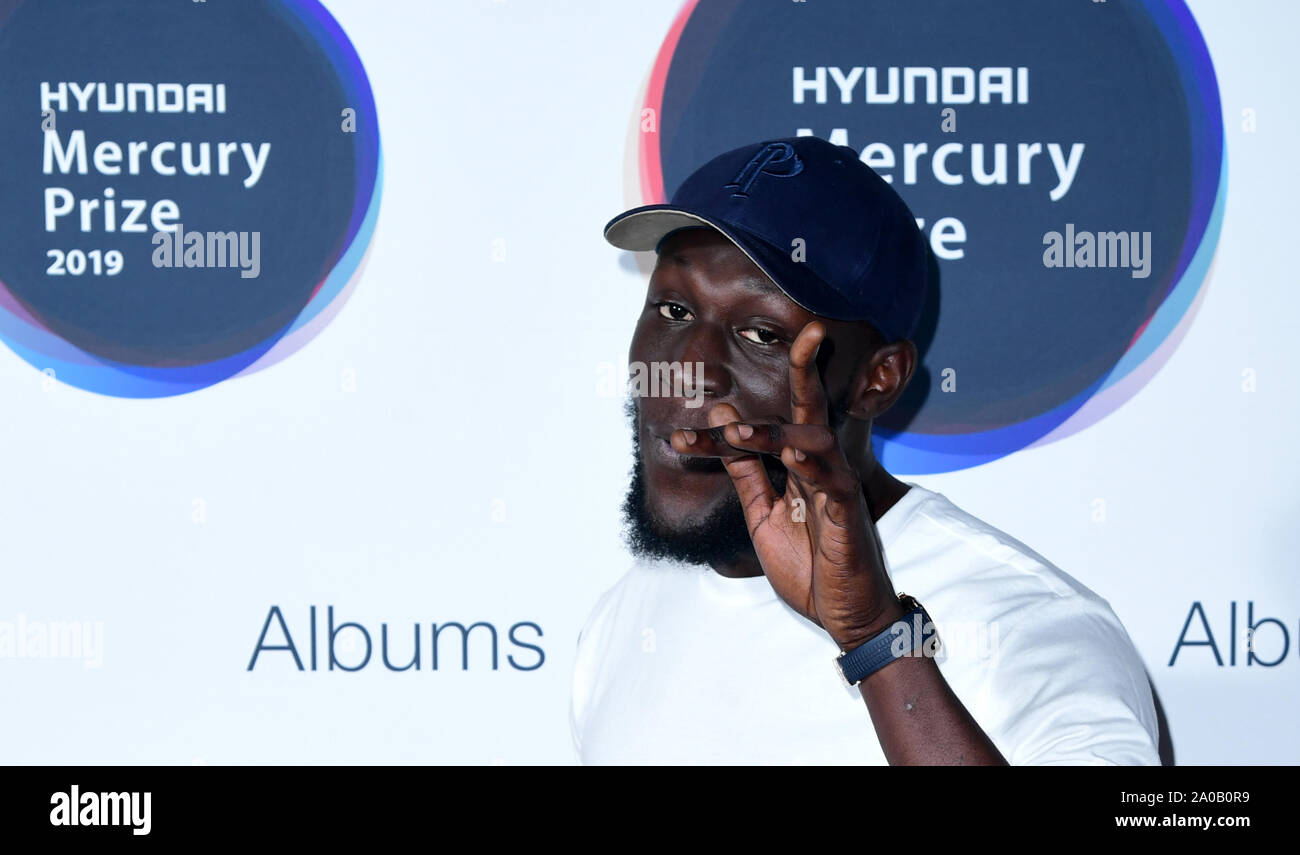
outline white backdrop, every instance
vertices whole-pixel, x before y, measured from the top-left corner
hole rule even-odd
[[[603,369],[623,365],[646,274],[600,236],[607,219],[636,202],[628,136],[648,70],[680,2],[326,0],[362,58],[376,97],[385,160],[383,207],[363,278],[338,318],[299,353],[270,369],[172,399],[120,400],[54,384],[7,350],[0,351],[4,457],[0,512],[6,535],[0,621],[86,621],[103,625],[102,663],[34,657],[0,658],[0,761],[10,763],[572,763],[568,718],[569,678],[577,632],[595,598],[627,569],[617,515],[631,456],[621,399],[600,393]],[[1108,418],[1065,440],[954,474],[910,477],[1029,545],[1108,599],[1134,638],[1165,708],[1179,763],[1300,763],[1300,595],[1296,580],[1298,476],[1294,244],[1296,104],[1286,75],[1300,14],[1292,3],[1190,0],[1221,85],[1229,164],[1227,213],[1207,292],[1189,334],[1154,380]],[[279,606],[305,656],[308,607],[377,630],[387,621],[398,661],[409,652],[411,624],[449,621],[540,625],[545,664],[528,672],[509,667],[507,653],[530,665],[537,657],[503,642],[501,667],[460,670],[455,638],[442,651],[451,664],[395,674],[376,661],[360,672],[296,671],[288,653],[266,653],[252,672],[247,666],[271,606]],[[1274,668],[1223,665],[1195,646],[1168,664],[1192,602],[1201,601],[1222,651],[1228,646],[1228,604],[1237,602],[1239,631],[1249,599],[1258,617],[1283,619],[1290,635],[1287,659]],[[1260,654],[1273,659],[1282,642],[1276,628],[1260,631]],[[1242,109],[1256,110],[1257,132],[1241,131]],[[1257,390],[1242,391],[1243,370],[1255,370]],[[1107,503],[1104,523],[1092,519],[1096,498]]]

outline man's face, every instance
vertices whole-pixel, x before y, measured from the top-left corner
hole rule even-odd
[[[844,401],[854,367],[874,343],[862,324],[830,321],[807,312],[779,290],[741,250],[714,229],[689,229],[670,236],[662,245],[630,347],[629,363],[649,366],[655,363],[702,363],[703,372],[692,391],[699,398],[661,396],[657,387],[629,402],[637,456],[625,506],[631,546],[635,552],[701,563],[727,562],[749,546],[743,514],[730,477],[717,459],[680,456],[668,443],[676,428],[707,429],[709,408],[721,403],[732,404],[745,420],[787,422],[791,420],[789,346],[807,323],[820,319],[829,332],[819,352],[819,364],[832,408],[832,426],[843,418]],[[778,492],[785,488],[785,471],[776,457],[765,457],[770,479]]]

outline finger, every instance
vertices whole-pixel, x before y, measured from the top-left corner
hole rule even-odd
[[[775,455],[780,455],[786,446],[798,449],[806,455],[829,458],[837,448],[835,436],[826,426],[818,425],[779,423],[737,422],[726,425],[722,432],[722,439],[729,445],[737,449]]]
[[[825,492],[837,499],[854,495],[860,488],[860,481],[844,460],[834,434],[826,426],[777,423],[736,422],[724,426],[724,437],[727,445],[737,449],[778,456],[785,467],[794,476],[786,484]]]
[[[751,533],[771,514],[773,505],[779,497],[772,487],[760,455],[751,453],[738,456],[723,456],[722,461],[732,480],[743,508],[748,528]],[[735,408],[727,404],[718,404],[711,409],[708,416],[711,427],[720,429],[731,422],[739,421],[740,415]]]
[[[675,431],[673,447],[683,453],[725,458],[735,458],[741,455],[756,453],[779,457],[782,463],[795,477],[788,485],[800,480],[810,488],[828,491],[837,496],[851,493],[858,488],[858,481],[851,471],[841,464],[835,435],[826,427],[818,425],[792,425],[787,423],[734,422],[706,431],[681,431],[681,438]]]
[[[720,457],[730,457],[755,453],[751,450],[736,448],[726,441],[723,425],[704,429],[678,429],[673,431],[669,439],[672,448],[682,454],[690,455]]]
[[[806,454],[829,455],[835,448],[835,436],[823,425],[792,425],[788,423],[750,422],[730,422],[724,425],[705,429],[677,429],[670,436],[670,445],[681,454],[719,457],[736,456],[743,453],[760,453],[779,456],[786,445],[794,445]]]
[[[843,457],[833,432],[826,426],[744,422],[726,425],[724,434],[727,444],[739,449],[779,455],[783,464],[803,486],[828,493],[832,498],[840,499],[853,495],[861,489],[860,479]]]
[[[803,328],[792,344],[789,352],[791,400],[794,423],[828,425],[828,417],[825,392],[816,364],[816,359],[820,346],[826,335],[826,328],[819,321],[812,321]]]
[[[797,485],[806,492],[804,485],[809,489],[817,489],[830,481],[831,474],[828,464],[822,457],[808,454],[791,446],[785,446],[780,453],[781,462],[794,477],[788,480],[788,485]]]

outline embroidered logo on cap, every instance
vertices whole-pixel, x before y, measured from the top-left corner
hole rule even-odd
[[[723,187],[734,188],[732,195],[738,197],[747,197],[751,186],[760,175],[764,173],[778,177],[791,177],[800,173],[803,168],[803,163],[789,143],[772,142],[764,146],[755,154],[741,171]]]

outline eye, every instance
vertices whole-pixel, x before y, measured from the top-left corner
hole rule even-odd
[[[675,320],[689,320],[693,318],[690,312],[684,307],[679,304],[671,302],[656,303],[660,315],[666,319]]]
[[[776,343],[780,341],[780,336],[772,331],[761,328],[747,328],[738,331],[740,335],[750,341],[761,344],[768,345]]]

